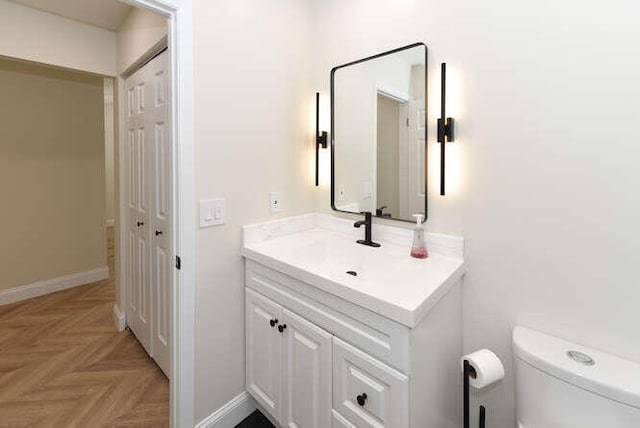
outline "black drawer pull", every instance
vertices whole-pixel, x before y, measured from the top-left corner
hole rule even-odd
[[[364,406],[366,402],[367,398],[367,394],[366,393],[362,393],[356,397],[357,402],[360,406]]]

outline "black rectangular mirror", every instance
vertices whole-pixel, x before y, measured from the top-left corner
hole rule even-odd
[[[331,71],[331,204],[334,210],[353,213],[370,212],[375,216],[406,221],[415,221],[412,214],[423,214],[425,219],[427,215],[427,100],[427,46],[421,42],[410,45],[335,67]]]

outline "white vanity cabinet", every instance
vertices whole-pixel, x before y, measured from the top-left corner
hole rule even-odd
[[[247,358],[246,377],[247,389],[266,411],[284,427],[329,427],[331,423],[331,403],[332,335],[252,290],[246,289],[246,318]]]
[[[247,259],[245,268],[246,294],[246,388],[263,410],[283,427],[312,428],[345,427],[370,428],[439,428],[458,427],[460,422],[460,387],[459,358],[461,350],[460,321],[461,299],[459,281],[446,293],[417,326],[410,328],[260,263]]]

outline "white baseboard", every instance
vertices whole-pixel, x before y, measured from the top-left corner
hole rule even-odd
[[[0,290],[0,306],[28,299],[82,285],[106,279],[109,277],[109,269],[107,265],[93,270],[63,276],[47,280],[41,281],[5,290]]]
[[[108,219],[110,220],[106,220],[106,226],[109,227],[114,226],[115,224],[115,220],[113,219]]]
[[[120,310],[117,304],[114,304],[113,311],[113,320],[116,327],[119,332],[123,331],[124,330],[126,326],[126,322],[125,313],[121,311]]]
[[[244,419],[257,409],[256,401],[245,391],[244,391],[226,404],[196,425],[195,428],[233,428]]]

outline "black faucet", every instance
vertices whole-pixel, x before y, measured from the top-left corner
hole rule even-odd
[[[365,240],[357,240],[357,243],[373,247],[380,247],[381,244],[372,241],[372,216],[371,212],[360,212],[365,215],[365,219],[354,223],[354,227],[358,228],[363,225],[365,226]]]
[[[386,217],[390,218],[391,217],[391,213],[385,213],[383,212],[386,207],[387,209],[387,206],[383,206],[379,208],[376,208],[376,216],[379,217]]]

